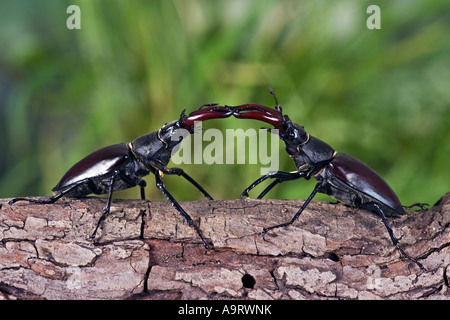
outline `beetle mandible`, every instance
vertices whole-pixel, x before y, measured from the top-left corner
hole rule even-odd
[[[180,144],[184,137],[176,130],[185,129],[190,133],[194,133],[194,122],[203,121],[210,119],[230,117],[231,113],[230,109],[213,103],[200,106],[199,110],[191,112],[188,117],[183,109],[181,113],[179,119],[168,123],[158,130],[144,135],[128,143],[120,143],[105,147],[92,153],[81,160],[68,170],[58,183],[52,190],[57,194],[45,200],[29,198],[14,198],[9,203],[11,210],[14,203],[18,201],[26,201],[41,204],[51,204],[64,196],[77,198],[86,196],[90,194],[108,194],[106,205],[102,215],[99,219],[91,236],[93,240],[100,225],[110,212],[112,197],[113,192],[130,188],[140,185],[141,198],[146,199],[144,190],[146,183],[142,178],[150,173],[154,174],[157,187],[185,219],[187,223],[195,229],[206,249],[209,248],[200,230],[191,218],[168,191],[162,181],[164,174],[182,176],[193,185],[209,199],[213,200],[211,196],[192,178],[180,168],[167,168],[172,155],[172,151]]]
[[[290,120],[288,116],[282,114],[282,110],[271,88],[270,93],[274,96],[276,105],[275,110],[265,106],[254,104],[246,104],[234,107],[230,107],[233,111],[234,117],[242,119],[253,119],[263,121],[272,125],[278,130],[280,137],[285,144],[285,149],[294,162],[298,170],[293,172],[270,172],[258,179],[242,192],[241,197],[248,196],[249,191],[268,178],[275,180],[264,189],[258,197],[259,200],[276,185],[281,182],[303,178],[307,179],[314,178],[318,181],[312,192],[295,215],[289,222],[263,229],[263,237],[269,230],[290,225],[297,220],[303,211],[318,192],[326,194],[343,203],[362,209],[377,213],[381,218],[393,243],[403,256],[416,264],[420,269],[419,277],[424,271],[423,265],[404,251],[400,246],[386,217],[402,215],[406,213],[396,194],[386,182],[372,169],[364,163],[349,155],[342,153],[337,153],[331,146],[307,133],[303,127]],[[424,206],[418,203],[412,206]]]

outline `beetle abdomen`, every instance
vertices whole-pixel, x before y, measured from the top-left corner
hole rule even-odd
[[[129,149],[128,145],[125,143],[120,143],[103,148],[92,153],[81,160],[68,170],[66,174],[62,177],[60,181],[51,191],[59,191],[75,183],[87,178],[96,178],[108,174],[121,167],[126,160],[130,158]]]
[[[357,191],[365,194],[378,201],[398,214],[406,214],[396,194],[386,182],[372,169],[360,160],[346,154],[338,153],[329,165],[330,170],[342,181]]]

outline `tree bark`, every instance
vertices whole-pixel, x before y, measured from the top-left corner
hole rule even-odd
[[[300,207],[304,200],[245,200],[180,202],[181,206],[190,214],[202,231],[212,248],[207,253],[195,232],[168,202],[155,202],[136,200],[113,200],[111,213],[101,225],[94,243],[89,237],[105,205],[105,199],[97,198],[73,199],[64,198],[49,206],[17,201],[12,211],[6,199],[0,199],[0,298],[7,299],[449,299],[450,251],[450,192],[431,209],[411,212],[400,218],[389,218],[390,224],[403,249],[422,263],[426,270],[419,278],[417,265],[404,258],[393,245],[380,218],[374,214],[342,205],[323,202],[312,202],[293,225],[271,231],[263,239],[261,235],[263,228],[290,220]]]

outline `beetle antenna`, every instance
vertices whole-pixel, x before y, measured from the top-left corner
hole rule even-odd
[[[280,112],[281,115],[282,113],[282,109],[280,105],[279,105],[275,94],[272,88],[269,85],[269,91],[270,93],[274,98],[276,104],[275,109]]]
[[[185,110],[184,108],[180,114],[180,118],[185,115],[186,108]]]
[[[277,105],[276,107],[277,111],[281,112],[279,113],[282,114],[282,109],[281,105]]]
[[[272,87],[269,86],[269,91],[270,93],[274,98],[276,104],[276,108],[278,106],[278,102],[276,96],[277,95],[275,95],[273,90]]]

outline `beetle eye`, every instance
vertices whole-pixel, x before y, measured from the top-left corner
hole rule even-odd
[[[307,138],[307,133],[306,132],[302,132],[300,136],[302,141],[306,140]]]

